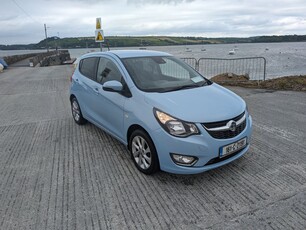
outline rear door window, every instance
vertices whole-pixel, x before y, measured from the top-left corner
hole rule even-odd
[[[92,79],[92,80],[96,81],[96,78],[97,66],[99,58],[95,57],[88,57],[90,58],[85,58],[81,60],[79,66],[79,70],[82,74],[88,78]]]

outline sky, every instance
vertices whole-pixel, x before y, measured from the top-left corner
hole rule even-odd
[[[48,37],[54,36],[65,37],[86,37],[95,35],[95,28],[96,18],[100,16],[105,37],[110,36],[136,36],[140,35],[144,36],[155,35],[180,36],[219,37],[245,37],[265,35],[288,35],[293,34],[306,35],[306,0],[25,0],[0,0],[0,45],[37,43],[45,38],[44,24],[46,24]]]

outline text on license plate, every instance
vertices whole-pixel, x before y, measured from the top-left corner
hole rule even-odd
[[[224,157],[238,151],[242,149],[246,146],[247,142],[247,138],[246,137],[238,141],[233,143],[220,148],[220,157]]]

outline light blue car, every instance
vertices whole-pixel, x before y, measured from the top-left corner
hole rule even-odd
[[[246,104],[243,99],[232,92],[205,78],[184,62],[167,53],[162,52],[139,50],[124,50],[92,53],[82,56],[71,80],[70,100],[73,117],[76,123],[81,125],[88,121],[102,129],[113,136],[129,148],[134,165],[142,172],[146,174],[151,174],[159,170],[177,174],[197,174],[227,164],[237,159],[247,152],[249,148],[252,129],[252,119],[248,112]]]

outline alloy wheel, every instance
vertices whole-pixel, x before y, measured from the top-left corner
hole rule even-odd
[[[149,168],[151,166],[152,158],[151,150],[148,144],[144,138],[140,136],[135,136],[132,141],[132,154],[136,163],[141,169],[145,170]]]
[[[73,118],[76,119],[74,120],[78,122],[80,119],[80,109],[78,104],[76,100],[73,100],[72,105],[72,112]]]

